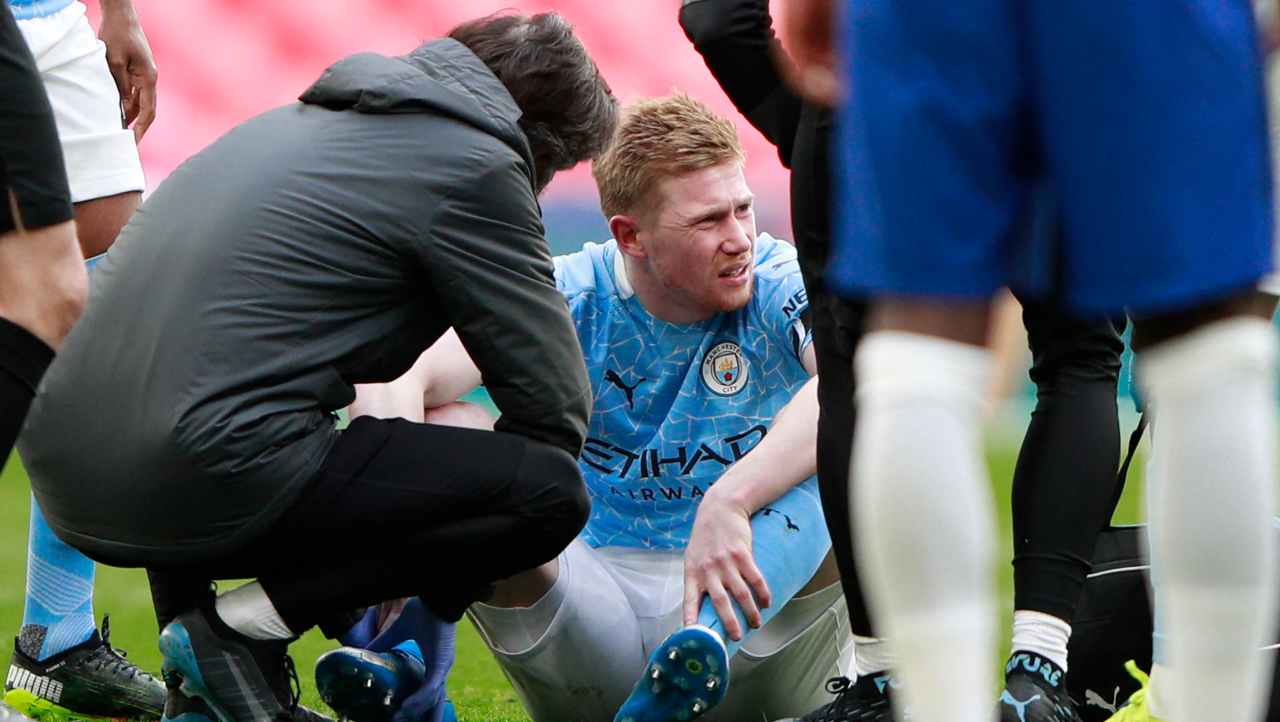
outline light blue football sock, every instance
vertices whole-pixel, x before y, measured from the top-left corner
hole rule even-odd
[[[28,551],[26,593],[23,622],[18,639],[18,646],[24,654],[41,661],[88,640],[96,629],[93,608],[94,563],[80,552],[59,539],[48,526],[36,500],[32,496]]]
[[[92,602],[95,573],[94,563],[77,550],[63,542],[51,531],[33,495],[30,510],[26,591],[23,621],[16,644],[24,654],[41,661],[88,640],[96,629]],[[105,253],[85,261],[91,277],[93,270]]]
[[[418,644],[415,640],[410,639],[399,643],[390,650],[394,652],[398,651],[406,654],[419,662],[424,662],[424,656]]]
[[[456,657],[456,625],[439,618],[425,606],[419,598],[415,597],[408,600],[398,617],[378,633],[376,627],[377,607],[367,610],[364,620],[341,638],[344,644],[362,646],[372,651],[379,652],[399,650],[417,658],[424,663],[426,670],[424,682],[419,690],[403,701],[391,722],[456,722],[456,712],[446,696],[447,679]]]
[[[822,509],[816,477],[811,477],[753,515],[751,522],[755,562],[772,594],[772,606],[760,610],[764,626],[813,578],[831,548],[831,542]],[[733,601],[734,612],[744,632],[743,641],[735,642],[730,639],[708,596],[704,596],[700,606],[697,623],[719,633],[727,646],[728,655],[732,657],[746,640],[756,631],[749,627],[738,603]]]

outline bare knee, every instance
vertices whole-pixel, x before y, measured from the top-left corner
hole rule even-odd
[[[1186,334],[1206,325],[1236,317],[1247,316],[1269,318],[1275,309],[1275,297],[1260,293],[1250,288],[1199,305],[1192,308],[1162,314],[1148,315],[1134,320],[1133,348],[1138,352]]]
[[[868,324],[868,331],[904,331],[956,341],[976,346],[986,346],[991,315],[991,304],[989,300],[957,302],[934,298],[912,297],[885,297],[874,300]]]
[[[113,243],[121,230],[138,207],[141,199],[141,192],[129,192],[76,203],[74,208],[76,221],[76,226],[83,257],[90,258],[106,252]]]

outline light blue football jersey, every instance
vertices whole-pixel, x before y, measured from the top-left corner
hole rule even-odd
[[[19,20],[30,19],[52,15],[72,4],[73,0],[8,0],[10,6],[15,18]]]
[[[763,439],[775,416],[809,378],[800,359],[812,338],[806,327],[808,304],[793,246],[761,233],[755,243],[755,285],[751,301],[742,309],[689,325],[672,324],[652,317],[634,296],[615,242],[590,243],[577,253],[555,258],[556,283],[567,299],[583,349],[594,395],[594,404],[580,464],[592,498],[592,512],[582,537],[592,547],[613,546],[682,550],[687,544],[697,505],[712,482]]]

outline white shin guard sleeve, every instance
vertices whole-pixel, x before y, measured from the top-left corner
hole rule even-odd
[[[1158,691],[1172,722],[1252,722],[1260,718],[1264,679],[1269,680],[1270,656],[1257,654],[1258,647],[1271,637],[1276,616],[1275,535],[1271,528],[1275,505],[1275,338],[1270,323],[1249,317],[1214,323],[1145,351],[1139,359],[1139,377],[1153,409],[1156,430],[1153,449],[1161,473],[1152,481],[1162,486],[1149,495],[1153,559],[1158,563],[1156,602],[1167,625],[1168,684]]]
[[[291,639],[297,636],[282,619],[260,583],[254,581],[218,596],[215,603],[216,613],[232,629],[252,639],[261,640],[272,640]]]
[[[879,331],[865,336],[855,358],[858,416],[851,473],[855,544],[866,575],[873,614],[883,623],[897,655],[906,701],[916,719],[955,722],[989,722],[994,675],[996,605],[993,585],[994,519],[981,442],[982,404],[992,362],[986,349],[919,334]]]

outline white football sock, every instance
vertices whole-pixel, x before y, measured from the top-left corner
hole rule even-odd
[[[895,666],[896,661],[886,641],[882,638],[854,636],[854,666],[856,677],[860,678],[890,670]]]
[[[896,653],[895,675],[901,682],[906,705],[919,722],[990,722],[995,650],[994,517],[981,443],[982,405],[992,363],[986,349],[919,334],[877,331],[865,336],[856,354],[857,421],[851,475],[856,548],[868,581],[869,601]]]
[[[216,614],[232,629],[250,638],[258,640],[292,639],[296,636],[282,619],[260,583],[252,582],[218,596],[215,603]]]
[[[1164,697],[1164,689],[1170,683],[1168,679],[1169,673],[1168,668],[1156,662],[1150,671],[1146,706],[1149,713],[1158,720],[1169,720]]]
[[[1049,614],[1027,610],[1015,610],[1013,621],[1012,652],[1027,651],[1036,653],[1050,660],[1066,672],[1068,656],[1067,646],[1071,635],[1071,625],[1061,619]]]
[[[1140,378],[1159,426],[1153,440],[1153,454],[1160,459],[1157,483],[1165,485],[1149,496],[1153,558],[1158,565],[1156,599],[1167,623],[1168,674],[1158,693],[1171,722],[1256,722],[1260,717],[1265,680],[1270,680],[1271,656],[1256,653],[1273,632],[1276,595],[1274,532],[1270,530],[1275,507],[1275,336],[1269,322],[1252,318],[1238,318],[1211,324],[1145,351],[1138,360]]]

